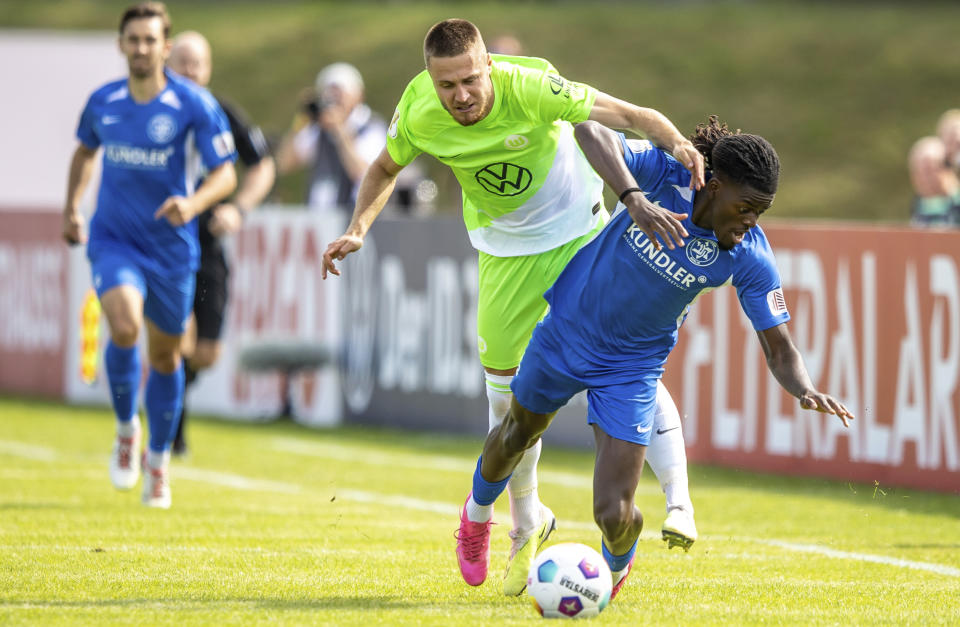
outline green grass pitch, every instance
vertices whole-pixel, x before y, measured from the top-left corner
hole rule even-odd
[[[515,625],[541,622],[527,598],[503,598],[498,585],[509,543],[506,500],[499,501],[490,579],[476,589],[461,582],[453,549],[458,507],[467,493],[480,442],[475,439],[352,428],[313,431],[288,423],[255,425],[193,420],[190,458],[172,463],[173,509],[152,511],[139,504],[139,489],[120,493],[111,487],[105,468],[113,431],[110,410],[0,398],[0,624],[118,624]],[[960,500],[956,496],[816,480],[803,480],[694,465],[690,482],[701,538],[688,553],[667,550],[659,538],[664,499],[655,480],[646,470],[636,498],[647,519],[632,577],[618,598],[592,623],[599,625],[654,624],[960,624]],[[541,467],[541,495],[558,516],[560,526],[550,542],[576,541],[599,547],[599,534],[590,517],[592,453],[545,447]]]

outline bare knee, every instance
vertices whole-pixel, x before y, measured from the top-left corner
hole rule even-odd
[[[148,321],[147,325],[148,333],[148,352],[150,365],[156,371],[163,374],[171,374],[179,368],[181,360],[180,348],[182,339],[180,335],[173,335],[160,331],[153,322]]]
[[[178,349],[166,348],[151,348],[149,351],[149,359],[151,367],[158,372],[165,374],[172,374],[180,365],[180,353]]]
[[[192,355],[189,359],[190,364],[193,369],[198,371],[209,368],[215,364],[219,357],[220,351],[220,343],[207,340],[199,340]]]
[[[119,347],[127,348],[131,347],[136,343],[139,332],[138,326],[130,321],[125,321],[112,324],[110,328],[110,334],[112,342]]]
[[[642,516],[630,499],[620,498],[594,498],[594,518],[604,537],[614,543],[631,532],[636,526],[642,526]]]

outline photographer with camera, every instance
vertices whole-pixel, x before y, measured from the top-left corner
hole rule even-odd
[[[312,208],[335,207],[352,210],[358,185],[369,165],[384,147],[386,139],[386,123],[364,103],[364,85],[360,72],[349,63],[339,62],[325,67],[317,76],[315,86],[305,93],[290,130],[285,136],[276,152],[277,169],[283,176],[310,167],[310,178],[305,202]]]

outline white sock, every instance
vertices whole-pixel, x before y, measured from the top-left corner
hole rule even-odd
[[[168,468],[171,454],[169,450],[159,453],[149,449],[146,457],[148,466],[153,469],[164,469]]]
[[[646,452],[646,462],[657,477],[666,496],[666,511],[678,508],[684,509],[692,515],[694,510],[689,494],[686,455],[679,413],[672,398],[662,382],[658,381],[657,396],[657,410],[651,434],[651,440]]]
[[[467,519],[473,522],[480,523],[484,523],[490,521],[493,515],[493,504],[485,505],[481,505],[476,502],[471,494],[466,503],[465,509]]]
[[[116,421],[117,426],[116,431],[118,436],[124,438],[130,438],[140,431],[140,422],[138,417],[134,417],[132,421]]]
[[[514,526],[513,533],[517,536],[529,536],[542,522],[541,506],[538,493],[537,472],[537,467],[543,443],[538,439],[535,445],[525,452],[515,470],[507,487],[509,498],[512,519]]]
[[[514,535],[528,536],[541,522],[541,512],[536,471],[542,445],[539,439],[536,444],[525,452],[513,473],[507,487]],[[510,383],[513,379],[513,375],[497,375],[485,373],[489,409],[489,429],[491,430],[502,422],[509,410],[512,398]]]

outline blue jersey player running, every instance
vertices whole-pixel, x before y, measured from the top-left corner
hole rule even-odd
[[[168,477],[169,454],[183,397],[184,377],[179,347],[192,306],[199,251],[195,216],[233,191],[236,184],[233,143],[227,118],[208,92],[164,69],[170,48],[168,15],[163,3],[149,2],[127,8],[120,21],[119,49],[128,60],[129,78],[109,83],[93,93],[81,115],[77,133],[79,144],[71,161],[62,236],[71,244],[86,242],[94,283],[110,332],[104,362],[117,421],[117,436],[110,462],[110,478],[118,489],[132,489],[140,475],[140,430],[137,399],[141,376],[141,360],[137,339],[146,320],[149,372],[143,396],[151,436],[144,460],[143,504],[168,509],[171,501]],[[102,179],[87,239],[78,204],[88,182],[98,148],[103,150]],[[204,182],[195,190],[194,185],[202,174]]]
[[[514,400],[505,421],[490,432],[474,473],[472,498],[481,503],[492,502],[503,489],[522,453],[544,433],[556,411],[582,389],[588,392],[588,420],[595,433],[594,517],[602,533],[602,552],[613,574],[613,598],[620,590],[632,565],[643,518],[633,501],[655,415],[657,385],[688,310],[698,295],[730,283],[736,288],[740,303],[755,329],[772,373],[788,392],[799,399],[801,407],[837,415],[846,426],[853,415],[837,400],[816,390],[787,331],[788,316],[772,251],[757,220],[772,204],[779,179],[779,160],[772,146],[760,136],[731,132],[712,115],[708,124],[698,126],[692,142],[704,156],[708,171],[707,183],[699,192],[689,189],[690,173],[670,156],[646,141],[630,140],[594,122],[584,122],[576,127],[576,136],[588,160],[623,201],[607,226],[574,256],[545,295],[551,310],[533,333],[512,386]],[[462,522],[458,537],[474,539],[478,548],[491,523]],[[640,228],[630,214],[655,216],[656,230]],[[477,550],[475,560],[489,559],[487,554]]]

